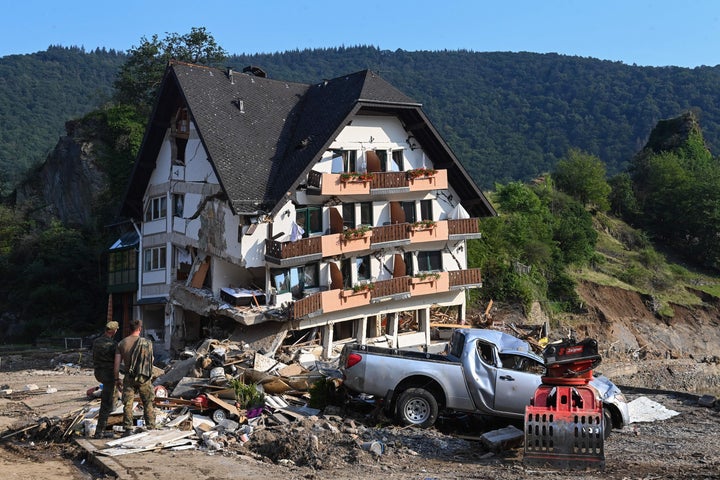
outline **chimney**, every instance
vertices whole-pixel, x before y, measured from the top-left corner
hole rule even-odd
[[[232,67],[228,67],[227,70],[227,74],[231,84],[234,84],[233,71]]]

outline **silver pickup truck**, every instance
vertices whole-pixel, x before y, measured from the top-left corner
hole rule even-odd
[[[350,390],[384,399],[386,411],[403,424],[427,427],[433,426],[441,409],[523,420],[526,405],[530,403],[545,371],[543,359],[531,351],[528,343],[503,332],[484,329],[456,329],[443,354],[431,354],[422,352],[349,344],[343,349],[340,365],[344,375],[344,385]],[[621,428],[629,423],[628,405],[620,389],[604,376],[595,376],[590,382],[603,402],[607,434],[614,428]]]

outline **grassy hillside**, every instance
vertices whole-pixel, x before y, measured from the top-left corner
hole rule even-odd
[[[671,303],[690,307],[699,305],[703,302],[694,291],[704,292],[720,299],[720,281],[716,273],[702,271],[693,266],[687,266],[675,257],[668,257],[653,246],[642,231],[634,229],[621,220],[602,214],[596,214],[594,218],[594,225],[598,235],[594,260],[590,266],[570,272],[576,281],[586,280],[601,285],[612,286],[634,291],[652,297],[654,310],[661,316],[672,316],[672,310],[667,306]]]

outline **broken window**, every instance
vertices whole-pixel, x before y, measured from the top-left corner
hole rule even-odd
[[[184,194],[173,194],[173,215],[176,217],[182,218],[184,213]]]
[[[167,199],[164,195],[162,196],[154,197],[149,200],[145,213],[145,221],[148,222],[162,219],[167,217]]]
[[[185,165],[185,157],[189,134],[189,117],[187,108],[180,108],[177,113],[174,125],[173,138],[174,136],[173,153],[173,162],[178,165]]]
[[[392,161],[390,167],[390,171],[405,171],[404,164],[404,157],[403,150],[392,150]]]
[[[341,270],[343,281],[343,286],[345,289],[349,289],[353,287],[354,282],[367,281],[371,280],[370,255],[352,258],[346,258],[341,261]]]
[[[355,258],[356,262],[357,274],[358,281],[369,281],[371,277],[370,260],[370,255]]]
[[[150,248],[144,250],[144,268],[145,272],[150,271],[162,270],[166,268],[166,249],[165,245],[160,247],[156,247]]]
[[[272,269],[271,274],[273,286],[276,290],[278,294],[292,292],[294,298],[298,299],[303,297],[306,289],[311,288],[317,288],[319,285],[319,267],[317,263],[282,269]]]

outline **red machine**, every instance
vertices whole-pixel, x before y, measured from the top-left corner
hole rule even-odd
[[[530,404],[526,409],[524,463],[547,464],[563,468],[582,468],[591,467],[605,469],[604,446],[603,406],[597,392],[589,383],[592,378],[592,371],[601,361],[596,340],[587,339],[577,343],[573,338],[548,345],[543,352],[547,371]]]

